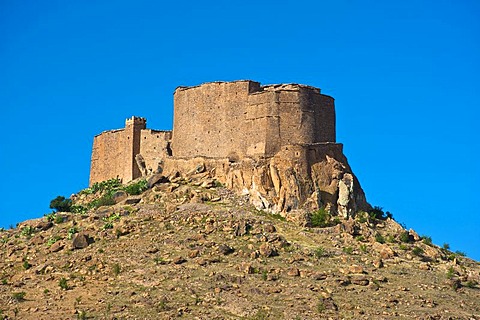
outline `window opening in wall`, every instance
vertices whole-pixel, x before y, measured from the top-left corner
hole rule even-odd
[[[170,142],[168,142],[166,147],[166,151],[168,156],[172,156],[172,151],[171,147]]]

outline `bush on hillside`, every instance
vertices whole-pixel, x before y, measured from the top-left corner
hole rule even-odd
[[[50,204],[50,208],[55,210],[58,212],[69,212],[71,211],[72,201],[69,199],[64,198],[66,197],[61,196],[57,196],[55,199],[51,200]]]

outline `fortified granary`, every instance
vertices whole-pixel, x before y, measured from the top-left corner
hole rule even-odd
[[[112,178],[120,178],[124,183],[140,177],[155,174],[176,174],[185,175],[192,172],[192,168],[203,168],[214,178],[233,190],[249,194],[252,201],[259,207],[276,211],[290,211],[307,205],[311,207],[327,207],[346,216],[359,208],[368,207],[363,193],[342,152],[342,145],[336,143],[334,98],[321,93],[320,89],[305,85],[287,84],[261,86],[258,82],[244,80],[231,82],[212,82],[193,87],[178,87],[174,93],[174,122],[172,131],[147,129],[145,118],[133,117],[127,120],[123,129],[106,131],[94,137],[91,165],[90,184]]]

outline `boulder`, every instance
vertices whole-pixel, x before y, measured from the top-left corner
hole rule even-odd
[[[147,170],[144,158],[143,157],[141,154],[137,154],[135,157],[136,163],[143,177],[147,175]]]
[[[147,184],[148,188],[152,188],[155,185],[160,183],[164,183],[169,182],[168,178],[161,174],[154,174],[147,179]]]
[[[74,237],[72,241],[72,245],[73,249],[82,249],[87,247],[92,243],[94,242],[93,238],[90,237],[87,233],[83,232],[78,232]]]
[[[276,250],[273,246],[268,243],[264,243],[259,247],[259,251],[261,255],[265,257],[269,257],[277,255],[277,251]]]
[[[56,252],[60,251],[64,249],[65,245],[63,241],[58,241],[54,243],[53,243],[50,248],[50,252]]]
[[[121,190],[119,190],[114,193],[112,197],[115,202],[115,203],[119,203],[124,200],[127,199],[128,195],[125,191]]]
[[[43,231],[47,230],[53,226],[53,223],[50,221],[40,220],[42,221],[38,221],[38,222],[35,226],[36,229]]]

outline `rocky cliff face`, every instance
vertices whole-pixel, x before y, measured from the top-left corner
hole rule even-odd
[[[192,159],[167,159],[164,164],[164,174],[168,176],[179,175],[187,176],[196,173],[204,172],[238,194],[249,195],[251,203],[258,209],[279,213],[286,216],[297,210],[313,211],[323,208],[333,215],[339,215],[345,218],[354,217],[357,211],[367,211],[372,208],[367,202],[363,191],[358,180],[353,173],[342,151],[342,144],[330,144],[294,145],[285,147],[273,157],[261,159],[244,158],[240,160],[224,159],[211,159],[199,157]]]

